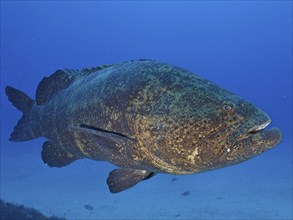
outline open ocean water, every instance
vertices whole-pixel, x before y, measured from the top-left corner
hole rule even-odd
[[[263,219],[292,219],[292,12],[292,1],[277,1],[1,1],[1,192],[0,200],[33,208],[48,216],[54,215],[68,219]],[[273,118],[270,127],[279,127],[283,134],[283,141],[276,147],[252,159],[234,166],[194,175],[179,176],[163,174],[154,177],[118,194],[111,194],[106,184],[107,175],[115,166],[107,162],[101,162],[84,159],[62,168],[50,168],[43,163],[41,157],[41,148],[45,139],[41,138],[25,142],[9,142],[9,136],[22,114],[8,101],[4,90],[7,85],[14,86],[34,98],[37,85],[44,76],[48,76],[58,69],[81,69],[142,58],[150,58],[179,66],[210,80],[255,104]],[[1,208],[2,220],[6,209]]]

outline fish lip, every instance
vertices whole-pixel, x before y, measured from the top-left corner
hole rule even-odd
[[[256,125],[249,129],[248,128],[247,134],[254,134],[263,130],[271,123],[271,119],[269,117],[268,120],[260,124]]]
[[[243,131],[239,133],[241,134],[236,138],[236,142],[243,141],[250,139],[254,137],[259,137],[263,135],[264,133],[269,132],[273,129],[266,129],[267,127],[271,122],[272,121],[270,117],[266,115],[267,117],[264,118],[253,126],[249,128],[245,127],[248,125],[244,124],[243,123],[242,129],[240,127],[240,131],[241,130]]]

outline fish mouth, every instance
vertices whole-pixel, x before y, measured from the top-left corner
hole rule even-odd
[[[262,118],[266,120],[259,120],[258,119],[259,123],[254,123],[255,125],[248,127],[248,123],[242,125],[238,127],[238,131],[236,131],[228,138],[231,144],[230,145],[228,141],[228,146],[229,146],[223,154],[219,161],[223,163],[224,160],[225,165],[230,164],[230,165],[242,162],[252,158],[272,148],[281,142],[282,138],[282,134],[279,128],[273,128],[267,129],[267,126],[271,123],[271,119],[267,118]]]
[[[271,148],[275,146],[281,142],[282,138],[282,134],[279,128],[274,127],[269,129],[267,129],[268,125],[271,123],[271,119],[269,117],[263,121],[255,125],[244,132],[244,135],[241,135],[240,140],[238,138],[238,143],[241,142],[245,143],[256,149],[257,149],[262,152]]]
[[[273,128],[267,129],[267,126],[271,123],[271,119],[265,115],[265,117],[259,118],[254,121],[253,126],[251,121],[243,124],[236,129],[236,131],[229,136],[228,140],[231,144],[230,146],[221,158],[224,158],[225,163],[229,162],[231,164],[236,164],[254,157],[272,148],[281,142],[282,138],[282,134],[279,128]]]

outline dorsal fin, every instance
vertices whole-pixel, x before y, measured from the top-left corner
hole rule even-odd
[[[84,74],[88,74],[99,71],[100,70],[108,68],[109,67],[114,65],[112,64],[105,64],[103,65],[91,68],[86,68],[82,69],[82,71]]]
[[[66,70],[58,70],[50,76],[48,77],[44,77],[39,84],[37,89],[36,96],[36,101],[38,105],[42,105],[48,103],[48,101],[62,90],[66,88],[77,78],[79,74],[78,71]]]
[[[100,66],[88,69],[87,68],[82,70],[74,70],[70,69],[58,70],[50,76],[48,77],[44,77],[39,84],[37,89],[36,96],[36,101],[38,105],[43,105],[47,103],[56,95],[62,90],[66,88],[77,79],[83,76],[93,73],[97,72],[110,66],[112,65],[103,65],[101,66]]]

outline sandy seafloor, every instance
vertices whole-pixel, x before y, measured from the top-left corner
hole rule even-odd
[[[34,141],[19,143],[12,143],[2,140],[1,163],[1,198],[8,202],[14,202],[38,209],[46,215],[55,215],[69,219],[292,219],[292,150],[288,151],[288,146],[293,144],[284,142],[275,148],[255,158],[244,163],[218,170],[189,176],[158,175],[147,181],[142,182],[129,190],[118,194],[109,193],[106,183],[108,172],[115,167],[109,163],[86,160],[81,160],[61,169],[46,167],[41,160],[40,153],[43,140],[39,139]],[[85,205],[93,206],[93,210],[86,209]],[[188,190],[189,195],[181,195]],[[286,153],[279,153],[285,149]]]

